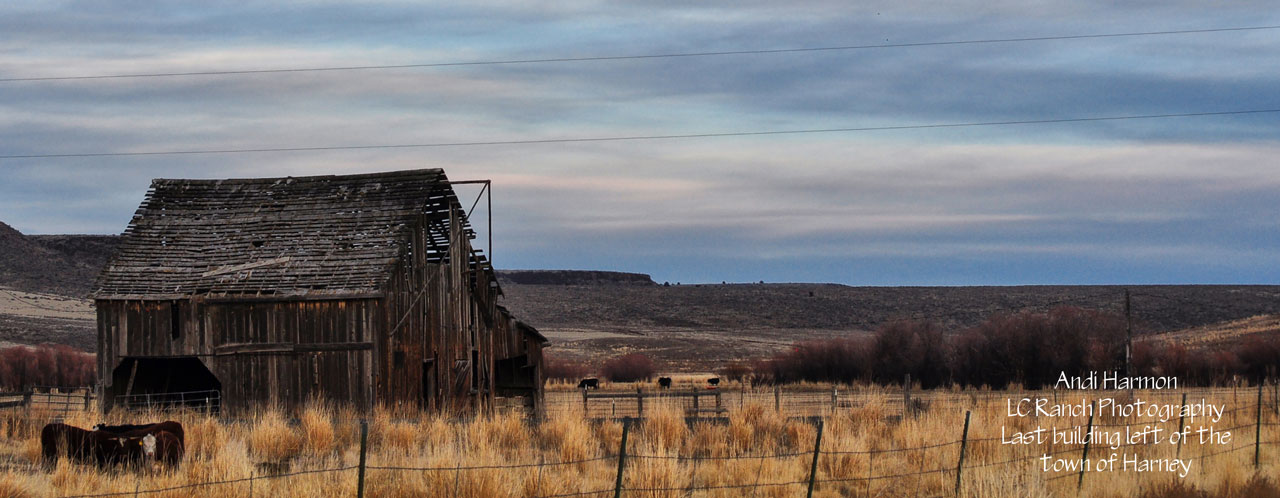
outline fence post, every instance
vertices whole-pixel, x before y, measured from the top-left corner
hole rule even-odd
[[[911,375],[909,374],[905,374],[903,386],[903,398],[904,402],[903,421],[905,421],[908,415],[912,415],[911,408]]]
[[[865,496],[869,498],[871,495],[871,490],[873,482],[874,468],[874,460],[875,450],[873,445],[868,454],[868,462],[866,482],[867,483],[866,494]]]
[[[1182,395],[1181,412],[1179,423],[1177,429],[1180,433],[1184,428],[1187,394],[1185,391]],[[1179,439],[1175,458],[1180,457],[1180,453],[1184,437],[1179,437]]]
[[[817,421],[817,431],[815,441],[814,452],[812,460],[808,485],[807,498],[812,498],[816,475],[817,465],[819,457],[821,441],[824,427],[823,421],[820,417]]]
[[[620,498],[621,494],[626,454],[627,442],[631,418],[625,417],[623,421],[623,429],[618,459],[618,465],[616,479],[615,483],[614,498]]]
[[[357,494],[358,498],[364,498],[364,487],[366,467],[367,443],[368,428],[367,424],[367,420],[362,420],[360,425],[361,433],[359,461],[358,474],[358,483]]]
[[[644,414],[643,412],[644,408],[644,399],[642,391],[642,388],[637,388],[636,395],[637,399],[638,413],[638,418],[643,418]]]
[[[31,390],[23,392],[23,397],[22,406],[29,408],[31,406],[33,394]]]
[[[1090,414],[1088,424],[1088,428],[1086,432],[1086,439],[1082,455],[1080,472],[1078,480],[1077,489],[1078,493],[1081,490],[1085,473],[1085,467],[1090,446],[1092,442],[1092,431],[1094,416],[1097,409],[1097,402],[1096,400],[1091,403]]]
[[[86,389],[84,395],[84,411],[89,411],[91,404],[91,393],[90,389]]]
[[[249,480],[249,498],[253,498],[254,484],[255,474],[252,470],[251,473]]]
[[[715,393],[716,417],[719,417],[721,412],[722,406],[721,392],[718,389]]]
[[[970,425],[970,420],[971,412],[967,410],[965,416],[965,420],[960,449],[957,467],[957,474],[955,488],[955,494],[959,496],[961,488],[963,464],[967,445],[967,436]]]
[[[1262,406],[1263,382],[1259,381],[1256,410],[1255,443],[1255,447],[1254,464],[1256,470],[1259,467],[1260,455],[1260,435]]]
[[[692,396],[693,416],[697,418],[700,414],[700,397],[698,392],[695,387],[692,392]]]
[[[780,413],[780,388],[779,384],[774,386],[775,410],[776,412]]]
[[[837,387],[833,385],[832,387],[831,400],[831,412],[834,413],[837,411],[838,401],[838,391]]]

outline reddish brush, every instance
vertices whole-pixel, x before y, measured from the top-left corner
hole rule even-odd
[[[592,369],[583,363],[554,356],[548,352],[544,352],[544,376],[548,379],[552,379],[577,380],[589,376]]]
[[[81,386],[92,385],[96,380],[95,358],[93,354],[81,352],[64,345],[43,345],[36,347],[17,346],[0,349],[0,389],[20,390],[39,385],[64,386]]]
[[[646,355],[639,353],[632,353],[608,360],[602,365],[601,374],[613,382],[631,382],[650,379],[654,373],[654,366],[652,360]]]

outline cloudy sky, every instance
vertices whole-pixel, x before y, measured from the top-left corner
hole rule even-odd
[[[0,219],[26,233],[120,233],[154,177],[214,178],[349,173],[443,166],[452,179],[493,179],[494,258],[499,267],[609,269],[650,273],[660,282],[808,281],[871,285],[961,285],[1135,283],[1278,283],[1280,276],[1280,112],[1159,119],[632,141],[197,155],[0,159]],[[1280,109],[1280,28],[1220,32],[714,56],[287,73],[0,82],[0,156],[443,143],[878,127]],[[1267,2],[1003,2],[695,2],[558,2],[548,9],[528,2],[467,2],[465,6],[425,6],[417,2],[286,2],[268,8],[239,2],[181,2],[23,1],[0,3],[0,79],[123,74],[440,63],[921,43],[1248,27],[1280,25],[1280,9]]]

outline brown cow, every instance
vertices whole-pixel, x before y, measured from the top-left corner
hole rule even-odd
[[[181,441],[175,434],[165,431],[159,431],[158,433],[145,435],[141,441],[142,459],[144,467],[149,470],[155,470],[159,464],[170,468],[176,468],[180,463],[184,454],[184,448]]]
[[[153,436],[162,431],[171,433],[176,436],[181,444],[185,447],[185,434],[181,424],[175,421],[165,421],[160,423],[142,424],[106,425],[101,423],[94,426],[94,430],[111,434],[115,437],[136,438],[140,438],[149,434]]]

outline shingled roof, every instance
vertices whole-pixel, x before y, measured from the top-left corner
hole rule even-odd
[[[446,257],[450,208],[462,209],[443,171],[439,169],[416,170],[356,175],[214,180],[156,179],[124,233],[115,256],[99,276],[92,299],[171,299],[195,295],[214,296],[272,296],[293,297],[366,295],[380,291],[408,240],[403,233],[419,214],[427,215],[429,239],[437,247],[428,252],[428,261],[437,262]],[[489,268],[478,251],[470,264]]]

